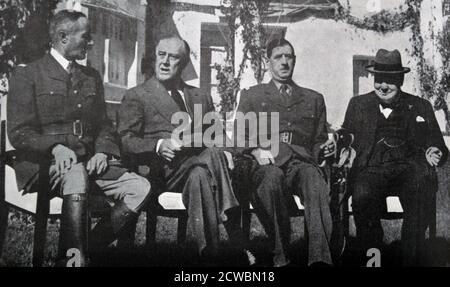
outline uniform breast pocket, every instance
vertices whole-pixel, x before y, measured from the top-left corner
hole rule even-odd
[[[42,92],[38,93],[36,98],[36,102],[38,113],[38,115],[42,121],[50,121],[60,119],[64,115],[65,101],[65,95],[63,92],[53,91]]]
[[[81,107],[79,104],[78,106],[81,110],[82,115],[85,119],[94,120],[99,118],[102,114],[102,110],[100,110],[100,106],[98,106],[96,96],[97,98],[97,94],[94,92],[88,92],[82,95],[81,103]]]
[[[89,105],[94,104],[97,96],[96,84],[94,80],[92,79],[88,79],[82,82],[80,89],[80,95],[85,105]]]
[[[316,124],[317,118],[313,115],[306,115],[304,116],[303,116],[299,119],[298,124],[300,128],[300,129],[304,130],[305,133],[310,134],[314,131]]]
[[[83,101],[86,106],[89,107],[93,106],[95,104],[96,96],[97,96],[95,91],[88,91],[87,93],[83,94]]]

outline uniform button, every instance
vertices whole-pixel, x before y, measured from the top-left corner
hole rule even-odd
[[[82,104],[78,104],[77,107],[80,108],[82,107]]]
[[[74,94],[77,94],[78,92],[78,90],[74,90]]]
[[[287,111],[291,111],[291,108],[287,108]]]
[[[52,91],[50,91],[50,95],[53,95],[55,93]]]
[[[291,126],[291,122],[288,122],[287,125],[290,126]]]

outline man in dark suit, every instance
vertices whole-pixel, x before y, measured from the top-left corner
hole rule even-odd
[[[369,248],[378,248],[382,245],[383,232],[379,218],[385,208],[385,197],[392,193],[399,195],[404,212],[403,218],[402,237],[403,263],[407,265],[419,265],[428,221],[430,198],[437,190],[437,181],[435,166],[443,164],[446,160],[448,152],[430,102],[402,91],[404,74],[411,70],[402,66],[400,53],[396,50],[392,51],[381,49],[377,52],[374,65],[368,66],[367,70],[374,74],[374,91],[351,99],[348,106],[343,127],[354,134],[354,147],[356,155],[351,172],[352,200],[357,236],[361,245],[361,256],[364,256]]]
[[[243,152],[253,158],[252,164],[243,169],[237,163],[236,170],[243,170],[236,177],[249,179],[249,186],[255,186],[250,195],[256,211],[272,241],[273,262],[274,266],[283,266],[289,264],[286,252],[289,241],[290,222],[286,200],[292,200],[292,195],[299,195],[305,207],[305,218],[308,231],[308,264],[332,264],[329,242],[331,237],[332,223],[329,205],[329,190],[317,162],[320,150],[326,147],[326,155],[331,154],[333,147],[327,139],[325,102],[322,95],[312,90],[297,86],[291,79],[295,64],[295,55],[293,46],[284,38],[271,41],[267,47],[267,55],[272,76],[272,82],[255,86],[241,92],[238,112],[247,113],[253,112],[257,114],[263,112],[268,112],[267,122],[270,123],[275,115],[279,116],[279,126],[271,126],[265,131],[259,127],[265,124],[258,117],[258,131],[255,138],[251,136],[252,131],[247,128],[246,135],[249,145]],[[274,143],[270,142],[275,134],[279,139],[279,148],[277,156],[266,147],[274,148]]]
[[[121,167],[119,146],[112,126],[106,115],[102,81],[98,73],[94,69],[77,64],[76,60],[84,59],[91,40],[87,17],[83,13],[64,10],[59,12],[51,19],[50,28],[52,48],[49,54],[25,66],[17,67],[11,78],[7,109],[8,133],[11,143],[17,151],[17,158],[15,169],[19,182],[23,182],[24,177],[29,180],[24,187],[26,191],[33,189],[38,175],[40,181],[49,181],[49,189],[63,197],[60,243],[58,261],[64,265],[67,249],[76,248],[80,251],[80,266],[87,265],[87,237],[88,229],[87,196],[90,189],[90,181],[94,181],[113,206],[110,215],[103,218],[95,227],[91,236],[91,251],[96,251],[110,243],[136,218],[150,190],[150,185],[147,180]]]
[[[219,242],[219,224],[227,219],[225,212],[238,204],[231,187],[231,183],[227,168],[227,162],[223,152],[217,148],[207,148],[202,141],[202,134],[207,126],[202,127],[203,114],[214,111],[211,97],[198,89],[184,83],[181,78],[181,72],[189,61],[190,50],[188,44],[183,40],[175,36],[161,39],[156,48],[155,75],[143,84],[128,91],[124,97],[120,111],[119,130],[124,150],[131,156],[133,164],[137,166],[148,166],[150,181],[166,190],[182,193],[183,202],[188,212],[188,225],[192,230],[200,254],[206,263],[213,263],[218,252]],[[186,137],[180,138],[176,134],[184,125]],[[179,124],[178,119],[184,119],[183,124]],[[195,140],[200,134],[200,141]],[[191,140],[186,139],[192,135]]]

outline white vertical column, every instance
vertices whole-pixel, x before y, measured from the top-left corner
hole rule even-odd
[[[139,44],[136,40],[135,47],[135,52],[133,61],[128,72],[127,81],[127,86],[128,88],[132,88],[136,86],[137,84],[138,64],[137,65],[138,59],[138,46]]]
[[[105,69],[103,81],[104,83],[108,83],[109,81],[109,55],[110,39],[105,39],[104,57],[104,61]]]

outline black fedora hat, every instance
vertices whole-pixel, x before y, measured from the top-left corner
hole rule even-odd
[[[380,49],[377,53],[373,65],[366,66],[367,71],[372,73],[387,74],[404,74],[410,72],[410,68],[402,66],[401,56],[398,50],[389,51],[384,49]]]

